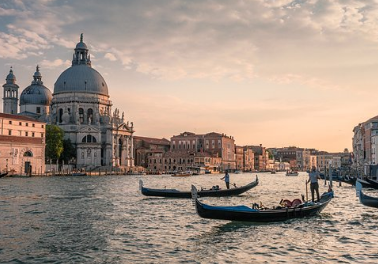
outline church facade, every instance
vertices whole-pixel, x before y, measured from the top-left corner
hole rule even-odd
[[[99,72],[92,68],[88,47],[83,41],[83,35],[81,35],[80,41],[75,47],[71,66],[60,75],[55,83],[53,93],[43,85],[38,66],[31,85],[22,92],[20,99],[20,115],[32,117],[38,120],[57,125],[63,129],[66,139],[70,139],[76,148],[77,158],[73,162],[77,168],[93,169],[103,167],[118,167],[124,169],[130,169],[134,166],[133,143],[134,126],[132,122],[125,121],[124,113],[117,109],[113,111],[107,84]],[[3,101],[5,113],[17,110],[18,92],[18,87],[15,83],[11,85],[4,85],[4,96]]]

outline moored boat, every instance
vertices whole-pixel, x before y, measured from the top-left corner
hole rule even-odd
[[[374,180],[367,178],[366,177],[366,182],[368,182],[371,186],[371,188],[378,189],[378,182]]]
[[[300,174],[296,171],[287,171],[286,174],[286,176],[297,176]]]
[[[217,188],[205,189],[198,191],[198,195],[202,197],[217,197],[234,196],[239,195],[257,186],[259,181],[256,175],[256,180],[244,186],[227,189],[221,189]],[[157,189],[147,188],[143,186],[143,181],[141,180],[139,181],[140,189],[141,193],[146,196],[168,197],[173,198],[191,198],[191,191],[180,191],[176,189]]]
[[[280,206],[272,209],[260,208],[252,208],[244,205],[234,206],[214,206],[205,204],[198,199],[196,187],[192,185],[192,197],[194,200],[198,215],[203,218],[236,221],[263,222],[269,222],[284,221],[289,219],[313,216],[318,214],[326,207],[333,197],[333,191],[328,192],[323,194],[319,202],[304,202],[291,207],[286,207]]]
[[[369,196],[365,194],[364,194],[362,190],[363,186],[360,181],[357,181],[356,184],[356,190],[357,196],[358,196],[360,201],[363,205],[371,207],[378,208],[378,198],[376,197]]]
[[[190,171],[185,171],[187,172],[177,172],[173,174],[172,173],[172,177],[186,177],[191,176],[194,174]]]
[[[1,173],[0,176],[0,178],[4,177],[8,175],[8,172],[4,172],[6,173]]]

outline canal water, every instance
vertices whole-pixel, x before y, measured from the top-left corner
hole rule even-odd
[[[359,203],[354,190],[350,185],[334,183],[335,197],[319,216],[276,223],[261,224],[202,219],[197,215],[191,200],[147,197],[141,195],[139,191],[139,180],[142,179],[146,187],[189,190],[191,183],[201,188],[217,185],[224,187],[224,182],[220,180],[223,175],[205,175],[179,178],[166,175],[148,176],[107,176],[8,178],[0,178],[0,263],[208,263],[378,263],[378,209],[364,207]],[[216,205],[250,205],[254,202],[261,202],[266,206],[277,206],[282,198],[294,199],[306,194],[305,183],[307,173],[289,177],[281,173],[273,174],[258,174],[260,185],[238,197],[212,198],[203,198],[206,203]],[[231,182],[240,186],[254,180],[257,174],[230,174]],[[321,192],[325,192],[327,188],[322,181],[320,187]]]

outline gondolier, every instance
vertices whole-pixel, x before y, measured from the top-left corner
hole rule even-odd
[[[319,192],[319,188],[318,179],[320,179],[320,176],[318,171],[316,171],[316,167],[314,166],[313,166],[311,171],[309,174],[309,178],[307,182],[308,184],[310,181],[310,186],[312,198],[313,203],[314,201],[314,193],[316,190],[317,197],[317,201],[321,200],[320,199]]]
[[[226,188],[229,189],[230,189],[229,182],[230,184],[230,178],[229,177],[228,170],[225,171],[225,176],[220,179],[223,180],[223,178],[226,184]]]

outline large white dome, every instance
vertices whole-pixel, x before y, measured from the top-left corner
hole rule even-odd
[[[74,65],[69,68],[62,73],[57,80],[54,86],[54,94],[65,93],[79,92],[94,93],[108,96],[108,87],[104,79],[101,74],[89,66],[85,64],[78,65]]]

